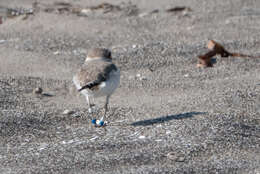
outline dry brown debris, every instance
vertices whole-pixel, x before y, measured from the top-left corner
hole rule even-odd
[[[201,68],[209,67],[213,67],[212,58],[214,56],[217,54],[215,50],[212,50],[207,53],[203,55],[199,55],[198,58],[198,62],[197,67],[203,67]]]
[[[5,20],[9,18],[13,18],[18,16],[22,16],[24,20],[28,18],[30,14],[31,15],[35,14],[34,13],[34,10],[31,8],[27,9],[21,8],[11,8],[0,6],[0,24],[2,24]]]
[[[120,11],[121,10],[120,6],[115,5],[108,3],[102,3],[96,6],[89,7],[89,9],[94,10],[103,9],[104,11],[104,13],[107,13],[113,11],[117,10],[115,11]]]
[[[108,3],[105,2],[94,6],[84,7],[82,7],[68,3],[64,2],[54,2],[53,4],[35,3],[33,5],[35,8],[43,10],[45,12],[51,13],[55,13],[62,14],[66,12],[66,13],[70,13],[75,14],[79,16],[86,16],[91,12],[98,10],[101,10],[101,12],[105,13],[121,11],[126,11],[126,13],[130,13],[130,15],[134,12],[135,14],[138,10],[138,9],[136,5],[133,5],[130,3],[127,4],[123,3],[120,5],[115,5]]]
[[[177,7],[170,8],[165,11],[168,12],[179,12],[188,11],[192,11],[191,8],[183,6],[175,6]]]
[[[198,58],[198,62],[197,67],[204,67],[202,68],[209,67],[213,67],[212,58],[212,57],[216,55],[220,55],[222,57],[231,57],[229,56],[235,57],[252,58],[260,58],[260,57],[250,56],[252,55],[247,55],[239,53],[232,53],[226,50],[222,45],[217,42],[213,40],[210,40],[207,45],[207,48],[211,50],[210,51],[203,55],[199,55]]]
[[[215,50],[217,54],[218,54],[222,57],[230,57],[228,56],[237,57],[252,58],[259,58],[259,57],[248,55],[243,54],[239,53],[232,53],[228,51],[220,44],[213,40],[210,40],[207,46],[208,46],[208,49]]]

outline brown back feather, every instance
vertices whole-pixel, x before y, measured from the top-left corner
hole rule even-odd
[[[94,89],[96,88],[95,86],[100,84],[103,81],[107,80],[109,77],[109,72],[112,70],[117,70],[116,66],[110,61],[94,60],[91,61],[86,63],[81,67],[81,68],[77,75],[80,82],[80,86],[84,87],[85,86],[91,84],[89,83],[93,83],[92,87],[90,87]],[[86,88],[88,88],[87,86]]]

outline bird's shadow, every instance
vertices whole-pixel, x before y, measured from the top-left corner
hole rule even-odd
[[[168,121],[172,120],[176,119],[174,120],[185,119],[190,118],[196,115],[203,115],[208,113],[206,112],[186,112],[188,113],[183,113],[175,115],[169,115],[157,118],[144,120],[139,121],[135,122],[134,122],[130,125],[135,126],[148,126],[150,125],[163,123]]]

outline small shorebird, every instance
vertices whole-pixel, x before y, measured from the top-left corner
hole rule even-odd
[[[90,50],[87,56],[83,65],[77,73],[73,78],[73,81],[78,91],[82,93],[86,98],[89,108],[89,112],[92,113],[92,108],[94,105],[94,98],[100,97],[102,96],[106,96],[106,101],[104,106],[105,110],[103,117],[99,120],[103,122],[102,126],[104,122],[108,108],[109,99],[110,97],[118,86],[120,81],[120,70],[116,66],[116,65],[112,63],[111,51],[107,49],[103,48],[95,48]]]

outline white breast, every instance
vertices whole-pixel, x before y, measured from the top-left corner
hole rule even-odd
[[[101,83],[99,87],[99,90],[95,91],[94,94],[95,97],[111,95],[115,90],[118,86],[120,82],[120,70],[114,71],[113,69],[109,75],[109,77],[107,81]]]

